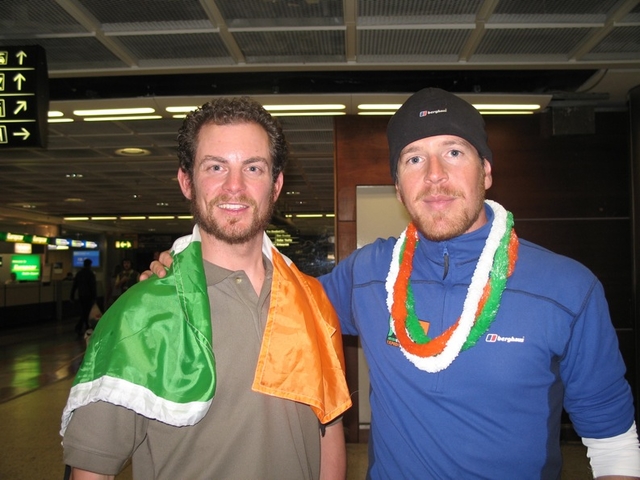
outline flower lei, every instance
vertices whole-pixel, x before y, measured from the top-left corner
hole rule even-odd
[[[412,222],[400,236],[394,248],[389,271],[386,281],[387,303],[391,316],[390,320],[391,328],[395,334],[402,352],[417,368],[427,372],[434,373],[446,369],[455,359],[461,351],[472,347],[482,335],[486,332],[496,316],[507,279],[513,271],[517,257],[518,240],[513,228],[513,216],[498,203],[489,200],[485,201],[493,211],[495,217],[489,234],[477,264],[469,287],[460,318],[448,329],[434,339],[430,339],[423,330],[415,312],[415,304],[410,278],[413,267],[413,256],[419,239],[416,227]]]

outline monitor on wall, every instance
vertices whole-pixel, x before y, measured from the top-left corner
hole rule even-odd
[[[34,254],[26,254],[22,255],[12,255],[11,260],[10,269],[11,273],[15,273],[17,281],[39,281],[41,272],[41,260],[40,255]]]
[[[84,263],[84,260],[88,258],[92,261],[92,268],[100,267],[100,250],[76,250],[72,252],[73,257],[72,263],[73,267],[82,268]]]

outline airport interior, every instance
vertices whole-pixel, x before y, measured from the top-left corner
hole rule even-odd
[[[397,236],[408,222],[397,201],[389,170],[386,126],[390,117],[410,95],[425,87],[440,87],[470,102],[483,114],[494,158],[493,185],[486,195],[514,213],[519,236],[584,263],[602,281],[640,419],[639,321],[640,234],[640,0],[194,0],[7,0],[0,2],[0,416],[4,427],[0,442],[0,478],[61,479],[64,472],[59,432],[60,415],[88,341],[73,330],[81,312],[70,298],[72,279],[89,257],[98,282],[98,306],[104,311],[112,302],[114,277],[127,259],[138,273],[146,270],[155,257],[193,229],[193,216],[177,182],[176,136],[186,114],[215,97],[247,95],[259,101],[281,124],[291,149],[282,191],[266,234],[307,275],[321,276],[358,248],[380,237]],[[347,379],[354,405],[344,416],[349,479],[365,479],[370,418],[367,366],[356,337],[344,337]],[[562,417],[563,480],[592,478],[584,449],[568,418]],[[129,467],[116,478],[132,478]]]

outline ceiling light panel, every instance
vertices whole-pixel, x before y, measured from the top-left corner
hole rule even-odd
[[[234,34],[239,46],[245,55],[247,63],[296,62],[345,62],[344,47],[344,30],[311,30],[289,31],[273,31],[235,32]]]
[[[570,0],[547,2],[539,2],[528,0],[501,0],[497,5],[490,19],[491,23],[580,23],[605,22],[608,13],[620,1],[616,0]]]
[[[82,0],[83,5],[94,17],[100,21],[105,31],[115,32],[125,30],[135,30],[139,31],[150,30],[179,30],[187,28],[201,28],[208,19],[199,2],[191,0],[156,0],[151,3],[134,1],[124,2],[117,2],[117,9],[112,2],[101,0]]]
[[[185,65],[230,65],[235,63],[226,48],[218,33],[210,32],[206,33],[190,33],[151,35],[133,35],[121,36],[117,39],[138,58],[141,67],[159,67],[172,59],[172,65],[180,64]]]
[[[220,10],[229,28],[264,27],[334,26],[343,24],[343,12],[342,8],[343,2],[339,1],[322,1],[315,2],[304,0],[275,1],[255,0],[217,0],[216,4]]]
[[[469,0],[461,2],[447,1],[433,1],[429,2],[409,0],[380,0],[374,1],[358,0],[359,25],[369,25],[426,24],[457,23],[474,23],[477,12],[482,5],[484,0]]]
[[[419,29],[413,30],[401,29],[377,30],[358,30],[359,60],[375,62],[422,62],[432,59],[439,61],[457,62],[458,53],[465,43],[473,30],[467,29],[443,30],[433,30]]]
[[[54,33],[61,34],[80,33],[86,31],[56,2],[45,1],[37,2],[28,2],[16,0],[2,2],[3,14],[3,18],[11,19],[13,32],[27,34],[49,34]]]
[[[637,26],[617,26],[595,47],[587,54],[582,58],[585,60],[601,60],[613,58],[621,60],[637,60],[640,56],[640,28]]]
[[[480,61],[499,55],[511,55],[519,57],[532,56],[556,57],[556,61],[565,60],[582,39],[591,32],[590,28],[540,28],[518,29],[487,29],[472,59]]]

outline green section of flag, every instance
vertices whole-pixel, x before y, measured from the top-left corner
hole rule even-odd
[[[156,277],[139,283],[132,287],[111,306],[100,320],[88,346],[82,366],[73,385],[93,382],[105,376],[122,380],[149,390],[159,398],[180,404],[210,401],[215,392],[215,362],[212,350],[210,312],[200,242],[192,241],[185,249],[175,255],[173,264],[167,276],[162,279]]]

